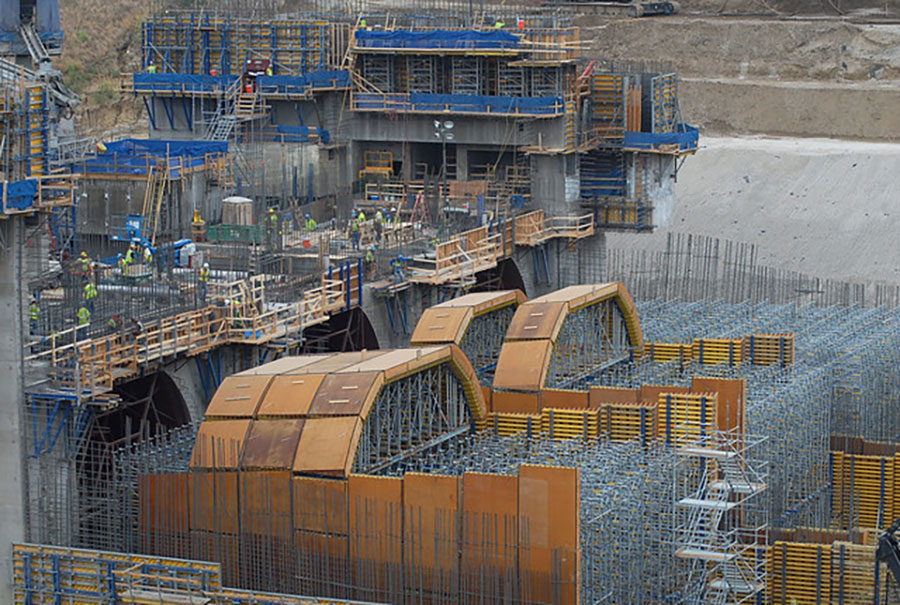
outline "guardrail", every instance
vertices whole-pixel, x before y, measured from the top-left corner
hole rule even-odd
[[[559,216],[547,218],[543,210],[538,210],[515,217],[515,245],[530,246],[537,246],[553,238],[581,239],[594,234],[594,222],[593,215],[589,213],[577,216]]]

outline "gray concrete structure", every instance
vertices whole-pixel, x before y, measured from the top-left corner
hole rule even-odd
[[[21,436],[22,411],[24,406],[23,332],[26,328],[22,287],[24,274],[22,252],[24,233],[24,217],[16,217],[0,221],[0,325],[5,326],[0,332],[0,384],[2,388],[2,403],[3,421],[0,425],[0,471],[3,477],[3,488],[0,492],[0,590],[0,601],[11,602],[12,598],[11,580],[12,576],[10,543],[25,539],[24,495],[23,482],[23,456]]]

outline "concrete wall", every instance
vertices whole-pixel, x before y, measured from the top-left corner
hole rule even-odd
[[[123,228],[126,214],[141,214],[146,190],[146,182],[141,180],[127,181],[84,179],[80,183],[77,201],[77,219],[79,233],[107,235],[111,228]],[[186,177],[183,188],[178,182],[174,182],[167,203],[171,205],[172,230],[175,237],[189,237],[193,210],[199,208],[204,218],[210,222],[221,219],[221,200],[229,194],[220,187],[211,183],[205,174],[198,173]]]
[[[25,519],[23,506],[24,500],[22,471],[24,454],[21,439],[21,414],[24,391],[22,357],[24,314],[20,276],[24,275],[22,258],[24,217],[16,217],[0,221],[0,234],[5,247],[0,253],[0,325],[8,327],[0,332],[0,383],[3,393],[0,399],[4,422],[0,423],[0,470],[3,476],[4,489],[0,491],[0,576],[0,602],[12,602],[11,582],[12,576],[10,542],[24,540]]]

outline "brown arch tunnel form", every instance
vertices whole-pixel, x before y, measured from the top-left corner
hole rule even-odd
[[[437,381],[430,388],[406,401],[408,408],[449,405],[448,400],[456,403],[456,409],[438,409],[443,423],[419,435],[405,435],[403,440],[410,448],[427,446],[436,429],[464,431],[486,419],[486,405],[474,369],[456,344],[420,348],[287,357],[234,375],[225,379],[210,403],[196,440],[191,459],[191,469],[250,470],[290,470],[299,474],[345,478],[355,471],[372,471],[374,463],[382,461],[369,443],[379,435],[369,435],[376,427],[382,413],[398,414],[403,410],[389,409],[394,389],[424,382],[425,375]],[[386,439],[382,448],[393,456],[403,455],[403,446]],[[448,398],[439,388],[451,389],[451,381],[455,389]],[[360,452],[360,464],[354,465]]]

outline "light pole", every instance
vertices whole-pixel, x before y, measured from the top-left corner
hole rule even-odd
[[[456,138],[452,131],[454,127],[454,123],[450,120],[444,121],[438,120],[434,120],[433,124],[435,129],[434,136],[441,141],[442,147],[442,177],[441,194],[439,197],[439,211],[443,220],[444,211],[447,205],[447,164],[446,145],[448,141],[452,141]]]

